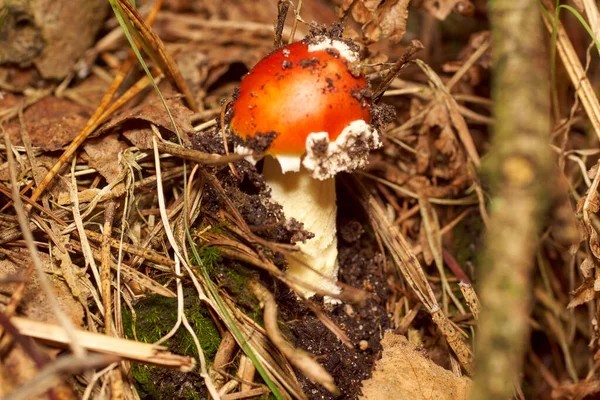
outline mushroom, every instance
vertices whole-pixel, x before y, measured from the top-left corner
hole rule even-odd
[[[321,293],[336,294],[340,291],[336,283],[338,274],[336,224],[337,205],[334,175],[342,171],[351,171],[366,166],[369,151],[382,146],[378,132],[371,124],[371,111],[368,82],[360,70],[358,48],[353,42],[319,34],[288,45],[273,52],[262,60],[243,78],[233,104],[230,126],[236,140],[236,152],[249,155],[259,151],[266,154],[263,170],[264,181],[271,189],[271,198],[282,206],[285,216],[303,223],[305,229],[315,235],[302,243],[297,243],[302,253],[297,257],[288,257],[288,275],[309,285],[300,292],[307,297],[315,295],[315,289]]]

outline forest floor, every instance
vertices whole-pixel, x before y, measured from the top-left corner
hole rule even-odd
[[[223,398],[334,399],[465,399],[473,386],[474,359],[488,350],[477,348],[480,280],[488,264],[486,256],[496,200],[494,189],[494,143],[493,38],[488,2],[481,0],[356,0],[252,1],[174,0],[137,2],[137,11],[119,0],[114,11],[105,0],[74,1],[16,0],[0,6],[0,393],[6,399],[64,398],[187,399]],[[599,117],[597,51],[590,33],[600,32],[599,10],[590,1],[573,1],[574,9],[561,8],[561,24],[549,24],[540,47],[543,59],[530,62],[550,80],[547,142],[555,173],[548,180],[544,211],[538,215],[526,271],[515,265],[514,279],[527,287],[515,295],[523,304],[512,321],[523,328],[523,345],[510,385],[515,398],[590,399],[600,395],[597,293],[599,289],[598,196]],[[263,161],[253,162],[238,153],[230,123],[242,78],[277,46],[278,35],[284,45],[319,32],[337,36],[343,26],[342,38],[358,45],[361,69],[370,86],[367,97],[383,146],[371,152],[366,167],[336,175],[339,294],[323,292],[307,299],[287,268],[296,246],[311,234],[285,214],[262,175]],[[137,41],[144,64],[130,48]],[[510,332],[511,322],[497,329]]]

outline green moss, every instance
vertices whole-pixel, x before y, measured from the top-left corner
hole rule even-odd
[[[139,364],[134,364],[131,369],[141,398],[169,398],[200,399],[205,398],[205,391],[201,377],[196,373],[183,373],[176,370],[172,370]],[[137,340],[150,343],[156,342],[170,331],[177,321],[177,299],[167,298],[156,295],[147,298],[135,305],[135,312],[137,317],[135,323]],[[201,303],[194,289],[187,287],[184,291],[184,311],[199,340],[205,356],[208,360],[213,359],[221,340],[220,335],[205,305]],[[197,351],[192,337],[182,325],[174,336],[164,343],[173,353],[190,356],[197,358]],[[133,340],[133,316],[128,308],[123,308],[123,323],[126,337]]]
[[[221,262],[222,257],[219,251],[216,247],[212,246],[205,247],[196,247],[196,252],[193,252],[191,258],[190,256],[190,261],[192,265],[205,268],[209,271],[209,274],[211,274],[217,264]],[[195,254],[197,253],[200,258],[200,260],[197,259]]]
[[[250,310],[249,316],[254,319],[252,313],[257,307],[260,308],[255,296],[248,288],[249,280],[257,278],[257,272],[237,262],[233,262],[228,265],[224,266],[217,271],[216,279],[222,288],[223,287],[236,299],[236,303]]]

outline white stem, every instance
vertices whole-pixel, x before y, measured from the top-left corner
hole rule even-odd
[[[288,257],[288,273],[293,277],[325,291],[332,293],[339,293],[339,289],[335,284],[338,274],[337,251],[336,220],[337,208],[336,201],[335,182],[334,178],[323,180],[313,179],[308,171],[303,166],[299,172],[292,172],[282,173],[279,163],[271,157],[266,157],[264,162],[263,175],[265,181],[272,191],[272,199],[282,206],[286,218],[293,218],[304,224],[304,229],[316,235],[311,239],[297,244],[302,252],[297,257],[301,262]],[[302,264],[306,264],[330,279],[328,281]],[[313,291],[307,289],[302,292],[308,297],[315,295]]]

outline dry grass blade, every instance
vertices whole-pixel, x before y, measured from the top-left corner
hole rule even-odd
[[[198,111],[199,107],[197,102],[171,56],[168,54],[162,41],[138,12],[129,1],[117,0],[118,4],[138,31],[141,41],[146,52],[160,67],[167,77],[171,80],[184,96],[189,107],[194,111]]]
[[[0,129],[4,134],[4,138],[9,169],[10,181],[11,181],[14,207],[17,214],[20,229],[27,246],[32,261],[35,267],[41,287],[51,305],[53,311],[60,322],[65,329],[70,339],[70,345],[74,354],[79,357],[83,357],[86,353],[74,334],[74,325],[61,308],[50,284],[47,279],[43,270],[43,265],[37,250],[31,230],[29,228],[29,222],[19,194],[16,172],[16,167],[10,139],[8,134],[0,125]]]
[[[244,313],[229,299],[223,295],[224,304],[228,312],[235,318],[234,322],[245,338],[243,344],[236,336],[236,340],[241,347],[246,344],[250,347],[255,355],[266,369],[268,374],[276,383],[280,389],[284,389],[282,394],[288,398],[292,398],[304,400],[307,399],[302,390],[291,367],[288,362],[268,338],[264,329],[257,324]],[[225,318],[220,314],[220,310],[215,310],[220,316],[225,323],[229,325],[229,320]]]
[[[477,295],[475,290],[471,284],[463,282],[458,283],[460,289],[467,304],[472,313],[475,320],[478,320],[481,310],[481,306]]]
[[[571,42],[561,22],[557,20],[557,41],[556,46],[558,53],[569,76],[577,94],[585,110],[591,124],[597,137],[600,138],[600,104],[596,95],[596,91],[586,74],[578,55]],[[549,33],[553,30],[552,22],[542,12],[543,20]],[[549,11],[553,9],[553,5],[548,1],[543,1]]]
[[[151,248],[145,247],[144,248],[132,244],[122,243],[118,240],[110,237],[105,238],[112,248],[119,250],[120,249],[129,254],[137,256],[157,264],[171,267],[174,266],[173,260],[164,256]],[[96,232],[89,230],[85,230],[85,234],[92,240],[101,243],[105,240],[104,236]]]
[[[429,78],[436,88],[436,95],[433,101],[441,101],[447,108],[450,118],[467,153],[470,159],[477,168],[481,166],[480,158],[465,120],[458,110],[458,105],[450,93],[448,88],[445,86],[439,76],[426,64],[420,60],[416,60],[417,64]]]
[[[193,370],[196,364],[193,358],[174,354],[166,351],[166,347],[107,336],[102,334],[78,330],[74,330],[74,334],[79,343],[87,350],[109,355],[113,355],[126,359],[169,368],[176,368],[183,372],[188,372]],[[64,328],[58,325],[40,322],[14,316],[11,321],[19,331],[23,335],[65,348],[70,340]]]
[[[469,374],[473,374],[473,356],[472,352],[443,312],[440,309],[431,287],[419,262],[410,246],[399,230],[395,226],[391,226],[382,207],[373,196],[369,195],[363,187],[359,185],[362,195],[364,204],[369,213],[374,229],[391,255],[396,266],[427,310],[457,356],[461,364]]]
[[[119,272],[122,277],[125,281],[134,283],[138,285],[143,289],[162,296],[172,298],[176,297],[175,293],[141,272],[129,266],[122,264],[119,266],[111,260],[110,267],[112,269]],[[100,251],[92,247],[92,254],[97,261],[102,261],[102,256]],[[79,243],[73,241],[71,244],[76,251],[82,251]],[[172,260],[169,259],[170,263],[164,264],[160,264],[170,268],[173,264]]]
[[[383,243],[393,258],[396,266],[400,269],[402,275],[407,281],[421,302],[426,308],[430,312],[438,305],[434,294],[428,282],[425,274],[420,264],[406,240],[396,227],[390,225],[387,219],[385,212],[379,203],[369,194],[365,205],[370,212],[370,216],[375,230],[381,238]]]
[[[428,245],[439,273],[443,289],[443,304],[444,310],[447,314],[447,295],[451,298],[454,304],[461,314],[465,313],[463,306],[454,294],[448,282],[444,268],[442,241],[442,236],[436,211],[425,196],[419,195],[419,201],[420,209],[425,233],[427,241],[421,245]]]

